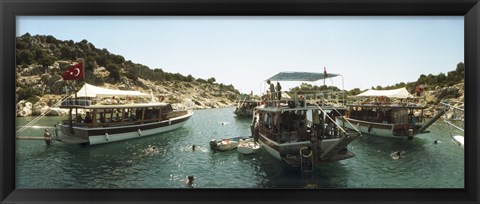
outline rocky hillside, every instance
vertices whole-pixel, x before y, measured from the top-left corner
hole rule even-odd
[[[433,117],[436,113],[438,111],[444,108],[444,106],[439,103],[440,101],[448,99],[464,103],[464,83],[463,81],[459,83],[451,86],[441,87],[438,86],[432,89],[433,90],[428,90],[424,91],[424,102],[429,108],[426,109],[426,113],[425,113],[427,117]],[[463,108],[465,107],[461,107],[459,108]]]
[[[151,69],[145,66],[124,60],[122,56],[111,54],[105,49],[101,50],[97,49],[90,43],[85,40],[78,43],[71,41],[60,41],[51,36],[31,36],[27,34],[17,38],[17,51],[16,84],[17,116],[23,116],[38,115],[53,105],[65,95],[64,86],[74,86],[81,87],[82,80],[75,82],[62,80],[63,72],[78,62],[79,57],[85,60],[85,74],[86,82],[93,85],[124,90],[137,90],[149,94],[151,89],[155,95],[161,95],[165,97],[165,101],[171,103],[177,108],[185,108],[198,109],[227,107],[233,105],[240,94],[233,86],[216,83],[213,77],[206,80],[194,77],[190,75],[186,76],[176,73],[165,72],[161,69]],[[65,113],[61,110],[53,110],[50,115],[61,115]]]

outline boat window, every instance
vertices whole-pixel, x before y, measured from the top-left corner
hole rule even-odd
[[[394,111],[393,112],[393,117],[394,123],[408,123],[408,110],[404,109],[399,109]]]

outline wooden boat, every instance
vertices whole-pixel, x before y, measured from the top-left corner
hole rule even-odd
[[[182,127],[193,114],[192,110],[174,110],[170,104],[162,102],[155,101],[154,96],[136,91],[128,91],[107,89],[94,86],[86,83],[76,94],[77,99],[71,98],[63,102],[59,107],[69,109],[68,119],[63,121],[54,127],[57,139],[66,143],[84,144],[91,145],[114,142],[123,140],[148,136],[176,129]],[[150,101],[146,101],[148,97],[150,97]]]
[[[424,130],[440,117],[440,115],[435,116],[432,120],[426,122],[423,111],[428,107],[414,103],[415,98],[404,88],[392,90],[370,90],[356,96],[359,101],[347,104],[348,110],[342,118],[338,117],[337,122],[343,127],[351,129],[357,129],[363,133],[375,136],[395,138],[407,138],[411,139],[418,134],[428,132]]]
[[[265,150],[275,158],[282,161],[290,167],[302,167],[302,172],[312,170],[314,165],[308,165],[306,164],[320,163],[328,161],[336,161],[353,157],[355,155],[346,149],[348,144],[361,135],[359,131],[347,131],[334,122],[336,117],[341,117],[346,111],[344,107],[334,105],[335,103],[329,103],[325,97],[327,91],[312,92],[310,96],[298,93],[294,94],[291,99],[286,101],[276,100],[267,100],[264,105],[256,107],[252,125],[252,133],[254,140],[259,142]],[[306,72],[281,72],[266,80],[275,81],[293,81],[312,82],[323,79],[339,76],[338,74],[330,74]]]
[[[239,152],[242,154],[251,154],[256,152],[260,149],[261,145],[257,142],[254,141],[253,138],[249,138],[247,139],[240,139],[237,148],[238,152]]]
[[[252,117],[253,115],[253,110],[256,106],[260,105],[261,101],[259,99],[251,98],[246,98],[246,99],[238,101],[237,104],[237,105],[234,111],[234,114],[241,117]]]
[[[463,126],[464,120],[464,103],[462,102],[451,100],[442,100],[440,103],[448,108],[448,112],[445,117],[444,121],[450,128],[450,135],[452,139],[453,142],[457,144],[463,148],[464,146],[464,124]],[[463,124],[458,124],[461,123]]]

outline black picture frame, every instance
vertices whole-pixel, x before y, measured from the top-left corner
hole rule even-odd
[[[479,165],[478,118],[479,65],[480,51],[479,45],[480,33],[480,5],[478,0],[308,0],[228,0],[111,0],[107,1],[73,0],[64,1],[50,0],[0,0],[1,23],[0,88],[0,168],[0,203],[210,203],[214,202],[225,203],[302,203],[373,203],[478,203]],[[402,16],[415,15],[426,16],[431,15],[464,16],[465,24],[465,110],[466,131],[465,154],[465,189],[92,189],[88,190],[54,189],[15,189],[15,39],[15,19],[16,15],[73,15],[77,16],[100,15],[208,15],[216,16],[229,15],[275,15],[287,16],[300,15],[321,15]]]

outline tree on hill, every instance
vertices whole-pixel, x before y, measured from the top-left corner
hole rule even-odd
[[[86,77],[90,79],[90,83],[96,85],[100,85],[106,82],[110,82],[117,83],[123,76],[135,82],[140,78],[158,83],[159,82],[179,82],[213,84],[220,87],[216,82],[216,78],[212,77],[207,80],[193,77],[192,75],[185,76],[179,73],[169,73],[159,68],[153,69],[143,65],[134,63],[130,60],[126,61],[123,56],[110,53],[107,49],[99,49],[85,39],[79,42],[75,42],[72,40],[59,40],[50,35],[38,35],[32,36],[28,33],[16,38],[16,64],[19,69],[28,67],[29,65],[38,64],[46,68],[59,60],[75,61],[79,58],[83,58],[85,63],[84,65]],[[110,72],[109,77],[104,79],[100,76],[95,75],[95,69],[99,67],[103,67]],[[233,86],[224,86],[219,89],[228,91],[230,90],[239,93]],[[33,93],[30,91],[27,93]]]

